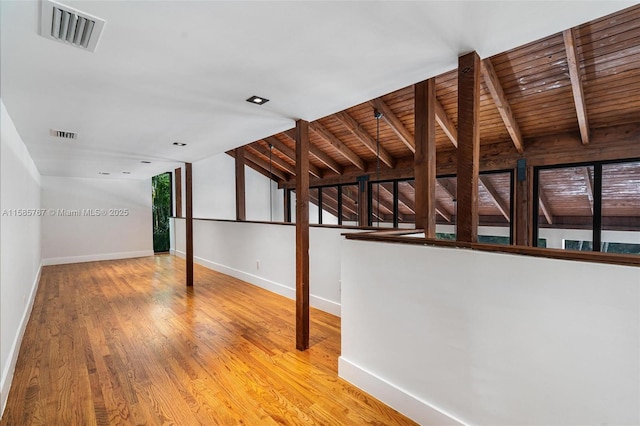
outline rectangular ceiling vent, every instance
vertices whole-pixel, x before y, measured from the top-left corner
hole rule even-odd
[[[78,134],[75,132],[65,131],[53,129],[50,129],[50,136],[65,139],[73,140],[77,139]]]
[[[91,52],[95,51],[106,21],[51,0],[42,0],[41,5],[40,30],[40,34],[44,37],[56,40]]]

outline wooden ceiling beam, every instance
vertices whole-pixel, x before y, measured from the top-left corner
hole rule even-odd
[[[446,222],[451,223],[452,221],[452,216],[440,202],[436,202],[436,213],[440,215]]]
[[[439,101],[436,98],[435,103],[436,121],[440,127],[449,139],[453,145],[456,149],[458,144],[457,139],[457,130]]]
[[[264,141],[274,146],[275,150],[276,149],[289,158],[295,163],[295,150],[289,147],[278,139],[275,137],[271,136],[263,139]],[[320,171],[314,164],[309,164],[309,168],[310,174],[317,178],[321,178],[322,176]]]
[[[452,220],[452,216],[440,201],[436,200],[436,213],[442,217],[446,221],[450,224]],[[399,193],[399,201],[403,203],[408,208],[414,212],[414,210],[403,200],[410,200],[401,193]],[[411,182],[407,182],[411,187],[415,189],[415,185]],[[443,187],[450,196],[451,194],[447,189]],[[438,180],[436,180],[436,183],[439,184]],[[452,195],[452,199],[455,200],[455,199]]]
[[[379,154],[380,160],[390,168],[395,168],[395,160],[381,145],[378,152],[378,145],[375,139],[369,135],[365,129],[352,117],[345,111],[340,111],[342,112],[335,113],[333,117],[352,133],[359,141],[375,155]]]
[[[343,169],[341,165],[340,165],[327,154],[309,142],[309,153],[315,157],[318,160],[326,165],[330,169],[339,175],[343,175]],[[282,133],[287,137],[294,141],[295,141],[295,134],[292,134],[292,130]]]
[[[408,130],[397,116],[393,112],[380,97],[369,102],[372,107],[382,113],[382,117],[394,132],[412,153],[415,153],[415,142],[413,134]]]
[[[578,54],[577,50],[575,33],[573,29],[568,29],[563,32],[564,45],[567,57],[567,61],[576,111],[582,142],[585,145],[589,144],[590,137],[586,105],[579,65]]]
[[[456,201],[456,189],[451,181],[447,178],[441,178],[436,180],[437,184],[438,185],[448,194],[452,201]]]
[[[371,189],[376,188],[372,195],[372,212],[373,210],[373,204],[378,202],[377,195],[376,191],[380,188],[380,192],[384,192],[385,193],[393,198],[393,193],[390,191],[381,183],[380,184],[374,183]],[[390,204],[384,199],[381,196],[379,202],[381,207],[388,211],[388,213],[393,213],[393,207],[392,203]],[[398,216],[401,221],[404,217],[399,213]]]
[[[524,144],[522,135],[520,129],[498,77],[493,65],[489,59],[484,59],[482,62],[481,70],[485,84],[490,92],[496,106],[517,151],[520,153],[524,153]]]
[[[285,161],[276,155],[273,154],[269,149],[262,146],[256,143],[257,144],[247,145],[249,148],[267,157],[271,156],[271,160],[273,165],[288,173],[293,176],[295,176],[295,167]]]
[[[245,159],[244,164],[248,167],[254,170],[264,176],[272,179],[276,181],[279,185],[286,186],[289,182],[287,179],[279,177],[275,173],[271,176],[269,176],[268,167],[268,163],[266,169],[256,164],[248,159],[246,153],[245,149]],[[224,152],[228,155],[235,159],[236,154],[235,149]],[[284,174],[278,170],[278,172],[284,176]],[[293,180],[290,182],[295,183],[295,181]],[[252,156],[255,157],[255,155]]]
[[[548,224],[551,225],[553,224],[553,216],[552,211],[544,190],[540,187],[538,191],[539,201],[539,206]]]
[[[412,214],[415,214],[415,204],[410,198],[399,191],[398,196],[398,201],[402,203],[407,209],[411,211]]]
[[[310,122],[310,127],[316,134],[327,142],[340,154],[358,168],[364,171],[366,166],[363,160],[349,148],[338,138],[334,135],[320,123],[318,121]]]
[[[269,163],[263,160],[256,155],[246,150],[245,153],[245,160],[249,161],[265,171],[267,176],[269,175]],[[271,174],[283,180],[283,181],[287,181],[288,177],[286,173],[276,168],[272,167]]]
[[[487,176],[480,176],[479,179],[481,183],[490,195],[493,202],[500,211],[507,221],[510,222],[510,211],[509,207],[505,201],[504,201]]]

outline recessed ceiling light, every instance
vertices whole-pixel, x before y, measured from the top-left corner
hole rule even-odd
[[[259,97],[254,95],[247,99],[246,101],[252,103],[259,105],[262,105],[269,101],[270,100],[263,97]]]
[[[128,171],[124,171],[121,173],[126,174],[130,174],[132,173]]]
[[[188,145],[185,143],[177,142],[173,142],[173,145],[181,147]]]
[[[151,164],[151,161],[143,160],[142,159],[141,163],[146,164]]]
[[[101,175],[110,175],[110,172],[106,172],[102,171],[98,173]]]

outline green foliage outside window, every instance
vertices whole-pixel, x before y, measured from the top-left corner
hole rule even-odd
[[[172,208],[171,203],[171,176],[169,172],[152,177],[152,200],[153,206],[152,210],[153,216],[153,244],[155,252],[160,252],[169,251],[170,245],[169,220]]]

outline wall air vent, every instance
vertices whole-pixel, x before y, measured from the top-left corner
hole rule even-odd
[[[56,40],[91,52],[95,51],[106,21],[51,0],[41,0],[40,34],[44,37]]]
[[[76,132],[72,132],[53,129],[50,129],[50,136],[65,139],[73,140],[77,139],[78,134]]]

